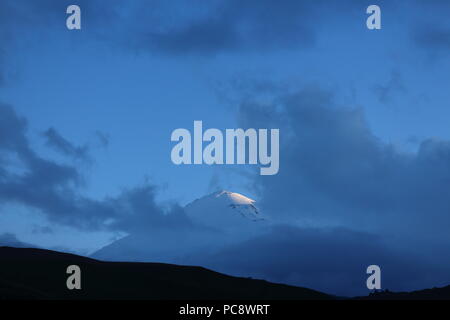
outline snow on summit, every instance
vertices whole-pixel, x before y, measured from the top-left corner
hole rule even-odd
[[[121,260],[134,261],[153,261],[182,264],[200,264],[201,262],[182,260],[193,254],[205,250],[210,252],[231,244],[251,238],[265,232],[269,222],[260,212],[256,206],[256,201],[241,194],[227,191],[219,191],[196,200],[185,206],[186,214],[196,226],[201,226],[202,228],[189,229],[185,230],[173,229],[149,230],[149,232],[131,234],[99,250],[91,256],[97,259],[117,261]],[[179,238],[184,239],[180,243]]]
[[[241,194],[227,191],[219,191],[196,200],[186,206],[186,212],[191,219],[206,226],[217,227],[229,227],[246,225],[250,222],[262,221],[265,220],[259,211],[255,204],[255,201]]]
[[[238,193],[231,192],[227,191],[221,191],[214,194],[215,198],[222,197],[227,197],[233,204],[238,205],[254,205],[252,204],[256,202],[255,201],[249,198]]]

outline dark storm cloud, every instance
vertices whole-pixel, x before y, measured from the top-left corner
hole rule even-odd
[[[254,186],[261,191],[262,206],[278,217],[301,218],[314,218],[352,225],[372,225],[383,226],[387,230],[395,225],[395,233],[408,232],[414,234],[430,232],[434,235],[445,235],[450,225],[450,142],[436,139],[426,139],[420,145],[416,153],[401,152],[391,145],[379,140],[371,131],[367,123],[362,109],[337,106],[331,93],[317,88],[306,88],[298,92],[277,97],[274,103],[262,106],[249,102],[242,103],[240,116],[242,127],[273,128],[281,128],[280,165],[279,174],[269,177],[256,176]]]
[[[43,131],[43,135],[46,139],[46,144],[50,147],[66,156],[72,157],[76,159],[85,160],[85,161],[90,159],[89,153],[89,149],[87,145],[81,146],[76,146],[66,139],[60,135],[58,131],[53,128],[50,128],[44,132]]]
[[[393,289],[398,291],[425,288],[429,286],[448,283],[450,279],[448,272],[445,268],[426,264],[419,256],[393,250],[384,244],[378,236],[342,228],[321,229],[305,228],[299,228],[288,226],[277,226],[268,234],[226,248],[214,254],[199,258],[202,264],[215,270],[230,274],[260,278],[275,282],[292,284],[311,288],[338,295],[367,295],[366,281],[368,277],[366,270],[369,265],[379,265],[382,273],[382,288],[387,289]]]
[[[18,116],[12,107],[0,104],[0,203],[19,203],[38,209],[52,221],[78,228],[91,230],[100,229],[130,231],[163,227],[181,227],[189,224],[182,210],[174,205],[165,209],[156,205],[154,199],[157,188],[153,186],[146,184],[125,190],[115,197],[109,197],[101,200],[91,199],[80,194],[80,189],[83,185],[83,176],[76,167],[59,164],[53,161],[40,157],[30,146],[26,135],[27,127],[26,120]],[[58,145],[59,148],[68,148],[64,140],[62,146]],[[70,147],[67,152],[73,151]]]

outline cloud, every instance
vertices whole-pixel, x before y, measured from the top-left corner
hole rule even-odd
[[[447,16],[450,9],[450,2],[442,0],[421,1],[417,0],[416,3],[419,15],[413,22],[413,24],[410,29],[411,31],[411,39],[417,46],[429,54],[434,58],[439,57],[445,57],[448,53],[450,46],[450,25],[448,22]],[[433,12],[433,14],[426,14],[423,12]]]
[[[240,111],[241,127],[280,128],[280,174],[270,177],[255,176],[254,187],[260,191],[261,206],[278,218],[299,221],[319,221],[326,224],[368,228],[407,239],[413,235],[416,240],[426,235],[448,241],[447,236],[450,223],[450,141],[435,139],[424,139],[415,153],[403,152],[377,138],[370,129],[366,121],[363,109],[337,106],[331,93],[316,87],[308,87],[293,93],[277,96],[273,103],[263,105],[246,101],[242,103]]]
[[[406,91],[401,74],[397,71],[392,71],[389,78],[388,82],[384,85],[377,85],[372,89],[378,98],[379,101],[384,104],[392,101],[393,98],[397,93]]]
[[[27,128],[27,121],[17,115],[12,107],[2,104],[0,108],[0,203],[19,203],[37,209],[51,221],[57,223],[85,230],[109,230],[131,232],[144,229],[149,230],[153,228],[174,227],[188,225],[188,221],[183,212],[177,205],[170,205],[166,208],[156,205],[155,196],[158,188],[147,183],[123,190],[119,195],[98,200],[83,196],[81,191],[83,186],[84,177],[75,166],[63,165],[41,157],[31,148],[26,134]],[[78,149],[61,137],[54,130],[46,133],[53,146],[70,155],[77,155]]]
[[[273,227],[271,232],[244,242],[227,247],[213,254],[194,258],[195,262],[218,271],[230,274],[265,279],[270,281],[307,287],[342,296],[368,295],[366,284],[367,277],[366,270],[368,266],[374,264],[380,266],[382,274],[382,288],[400,291],[430,287],[434,285],[449,283],[450,279],[446,268],[437,266],[436,264],[426,265],[420,256],[391,249],[383,243],[381,237],[375,235],[344,228],[301,228],[283,225]]]
[[[0,234],[0,246],[4,246],[20,248],[31,248],[36,247],[30,244],[22,242],[19,240],[18,240],[16,236],[10,233],[2,233],[4,234]]]
[[[191,224],[184,211],[178,204],[171,204],[165,208],[155,203],[155,197],[158,187],[146,184],[125,190],[118,196],[114,198],[107,199],[104,204],[111,208],[115,218],[109,225],[115,230],[121,230],[133,233],[145,233],[157,230],[169,229],[173,231],[179,229],[190,228]]]
[[[97,130],[95,133],[95,138],[96,136],[98,146],[103,147],[101,148],[106,148],[108,147],[110,142],[110,138],[108,134]]]
[[[35,234],[53,234],[54,232],[54,231],[51,227],[47,226],[40,226],[34,225],[32,229],[32,233]]]
[[[244,3],[236,0],[222,0],[205,2],[195,1],[173,1],[169,4],[164,1],[154,1],[150,4],[146,1],[136,1],[132,4],[121,1],[109,1],[107,5],[101,1],[78,1],[83,13],[83,27],[90,30],[90,36],[128,49],[171,54],[197,54],[201,55],[246,50],[300,48],[311,47],[315,41],[314,23],[323,16],[324,1],[316,2],[314,6],[308,1],[287,0],[281,5],[275,0],[251,0]],[[24,30],[28,27],[54,26],[61,18],[57,16],[66,14],[64,4],[56,5],[50,0],[41,1],[38,6],[32,1],[27,1],[27,6],[18,6],[12,1],[6,0],[2,6],[2,12],[8,12],[8,18],[3,21],[5,33],[12,39],[18,31],[14,22],[20,19],[24,22],[20,30]],[[335,9],[340,6],[326,5]]]
[[[43,135],[46,139],[46,144],[51,148],[57,151],[66,156],[71,157],[75,159],[87,161],[90,159],[89,153],[89,149],[87,145],[81,146],[76,146],[74,145],[63,137],[54,128],[50,128],[44,132],[43,131]]]
[[[162,32],[150,34],[148,42],[152,43],[153,48],[167,52],[183,54],[190,53],[214,53],[227,51],[255,49],[264,49],[310,47],[314,42],[315,36],[310,24],[312,20],[311,16],[317,13],[311,5],[304,1],[287,1],[280,5],[275,1],[270,0],[256,1],[248,1],[244,2],[232,0],[216,2],[216,6],[211,6],[208,14],[192,20],[180,26],[173,26]]]
[[[450,48],[450,27],[439,27],[434,25],[432,26],[424,26],[416,31],[413,36],[416,44],[425,49],[433,53],[447,54]]]
[[[89,30],[89,35],[94,39],[99,40],[135,51],[160,52],[167,54],[197,54],[201,55],[232,51],[308,47],[314,44],[315,37],[313,25],[316,19],[321,17],[319,4],[313,5],[308,1],[287,0],[281,5],[273,0],[251,0],[244,3],[236,0],[221,0],[205,2],[197,0],[191,1],[154,1],[150,4],[143,0],[130,3],[114,0],[106,4],[102,1],[90,1],[82,0],[77,3],[82,11],[83,30]],[[15,1],[5,0],[0,6],[0,39],[7,40],[9,47],[20,32],[25,35],[28,29],[36,32],[36,28],[55,27],[59,23],[64,23],[65,8],[71,3],[56,4],[50,0],[42,0],[37,5],[35,1],[27,1],[19,5]]]
[[[335,23],[340,24],[344,21],[351,21],[358,13],[364,22],[366,7],[371,4],[369,1],[343,0],[338,3],[322,0],[287,0],[281,4],[274,0],[249,0],[244,2],[236,0],[216,0],[206,3],[200,0],[154,1],[150,4],[143,0],[127,3],[117,0],[110,1],[106,4],[98,0],[81,0],[77,3],[82,9],[82,32],[86,39],[99,40],[106,44],[135,52],[159,53],[171,55],[212,55],[224,53],[312,48],[318,41],[318,33],[331,27]],[[24,1],[19,4],[11,0],[4,0],[0,6],[0,39],[4,45],[5,51],[11,51],[12,44],[16,41],[21,41],[30,29],[34,32],[40,28],[52,28],[59,31],[64,21],[65,9],[70,3],[59,3],[49,0],[41,0],[38,5],[35,1]],[[443,13],[448,6],[444,1],[427,1],[415,0],[405,4],[389,1],[380,1],[379,5],[390,15],[404,15],[405,10],[413,11],[412,18],[408,16],[408,23],[415,23],[414,13],[425,9]],[[431,30],[412,33],[415,42],[427,46],[431,43],[445,45],[447,31]],[[422,19],[418,23],[425,26],[433,22]]]

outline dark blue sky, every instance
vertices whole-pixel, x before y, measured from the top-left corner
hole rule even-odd
[[[89,253],[110,242],[113,238],[136,230],[136,226],[178,224],[164,216],[165,211],[178,212],[179,206],[218,189],[228,189],[255,198],[263,209],[281,223],[304,228],[340,228],[373,235],[388,248],[421,255],[433,260],[427,266],[440,265],[435,256],[450,249],[450,128],[450,80],[450,2],[443,0],[367,1],[363,0],[327,1],[220,0],[208,1],[100,1],[2,0],[0,7],[0,231],[4,239],[15,239],[39,246]],[[233,166],[175,166],[170,160],[170,133],[177,128],[192,128],[193,120],[202,120],[205,127],[222,129],[240,127],[281,128],[280,174],[270,177],[258,176],[258,168]],[[78,4],[82,11],[82,30],[68,31],[65,24],[65,10],[69,4]],[[371,31],[366,28],[366,7],[376,3],[382,8],[382,30]]]

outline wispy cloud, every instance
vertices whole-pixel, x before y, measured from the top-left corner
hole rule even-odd
[[[87,145],[81,146],[76,146],[66,139],[60,135],[58,131],[53,128],[49,128],[42,134],[46,139],[46,144],[50,147],[66,156],[71,157],[75,159],[89,161],[90,159],[89,152],[89,148]]]

